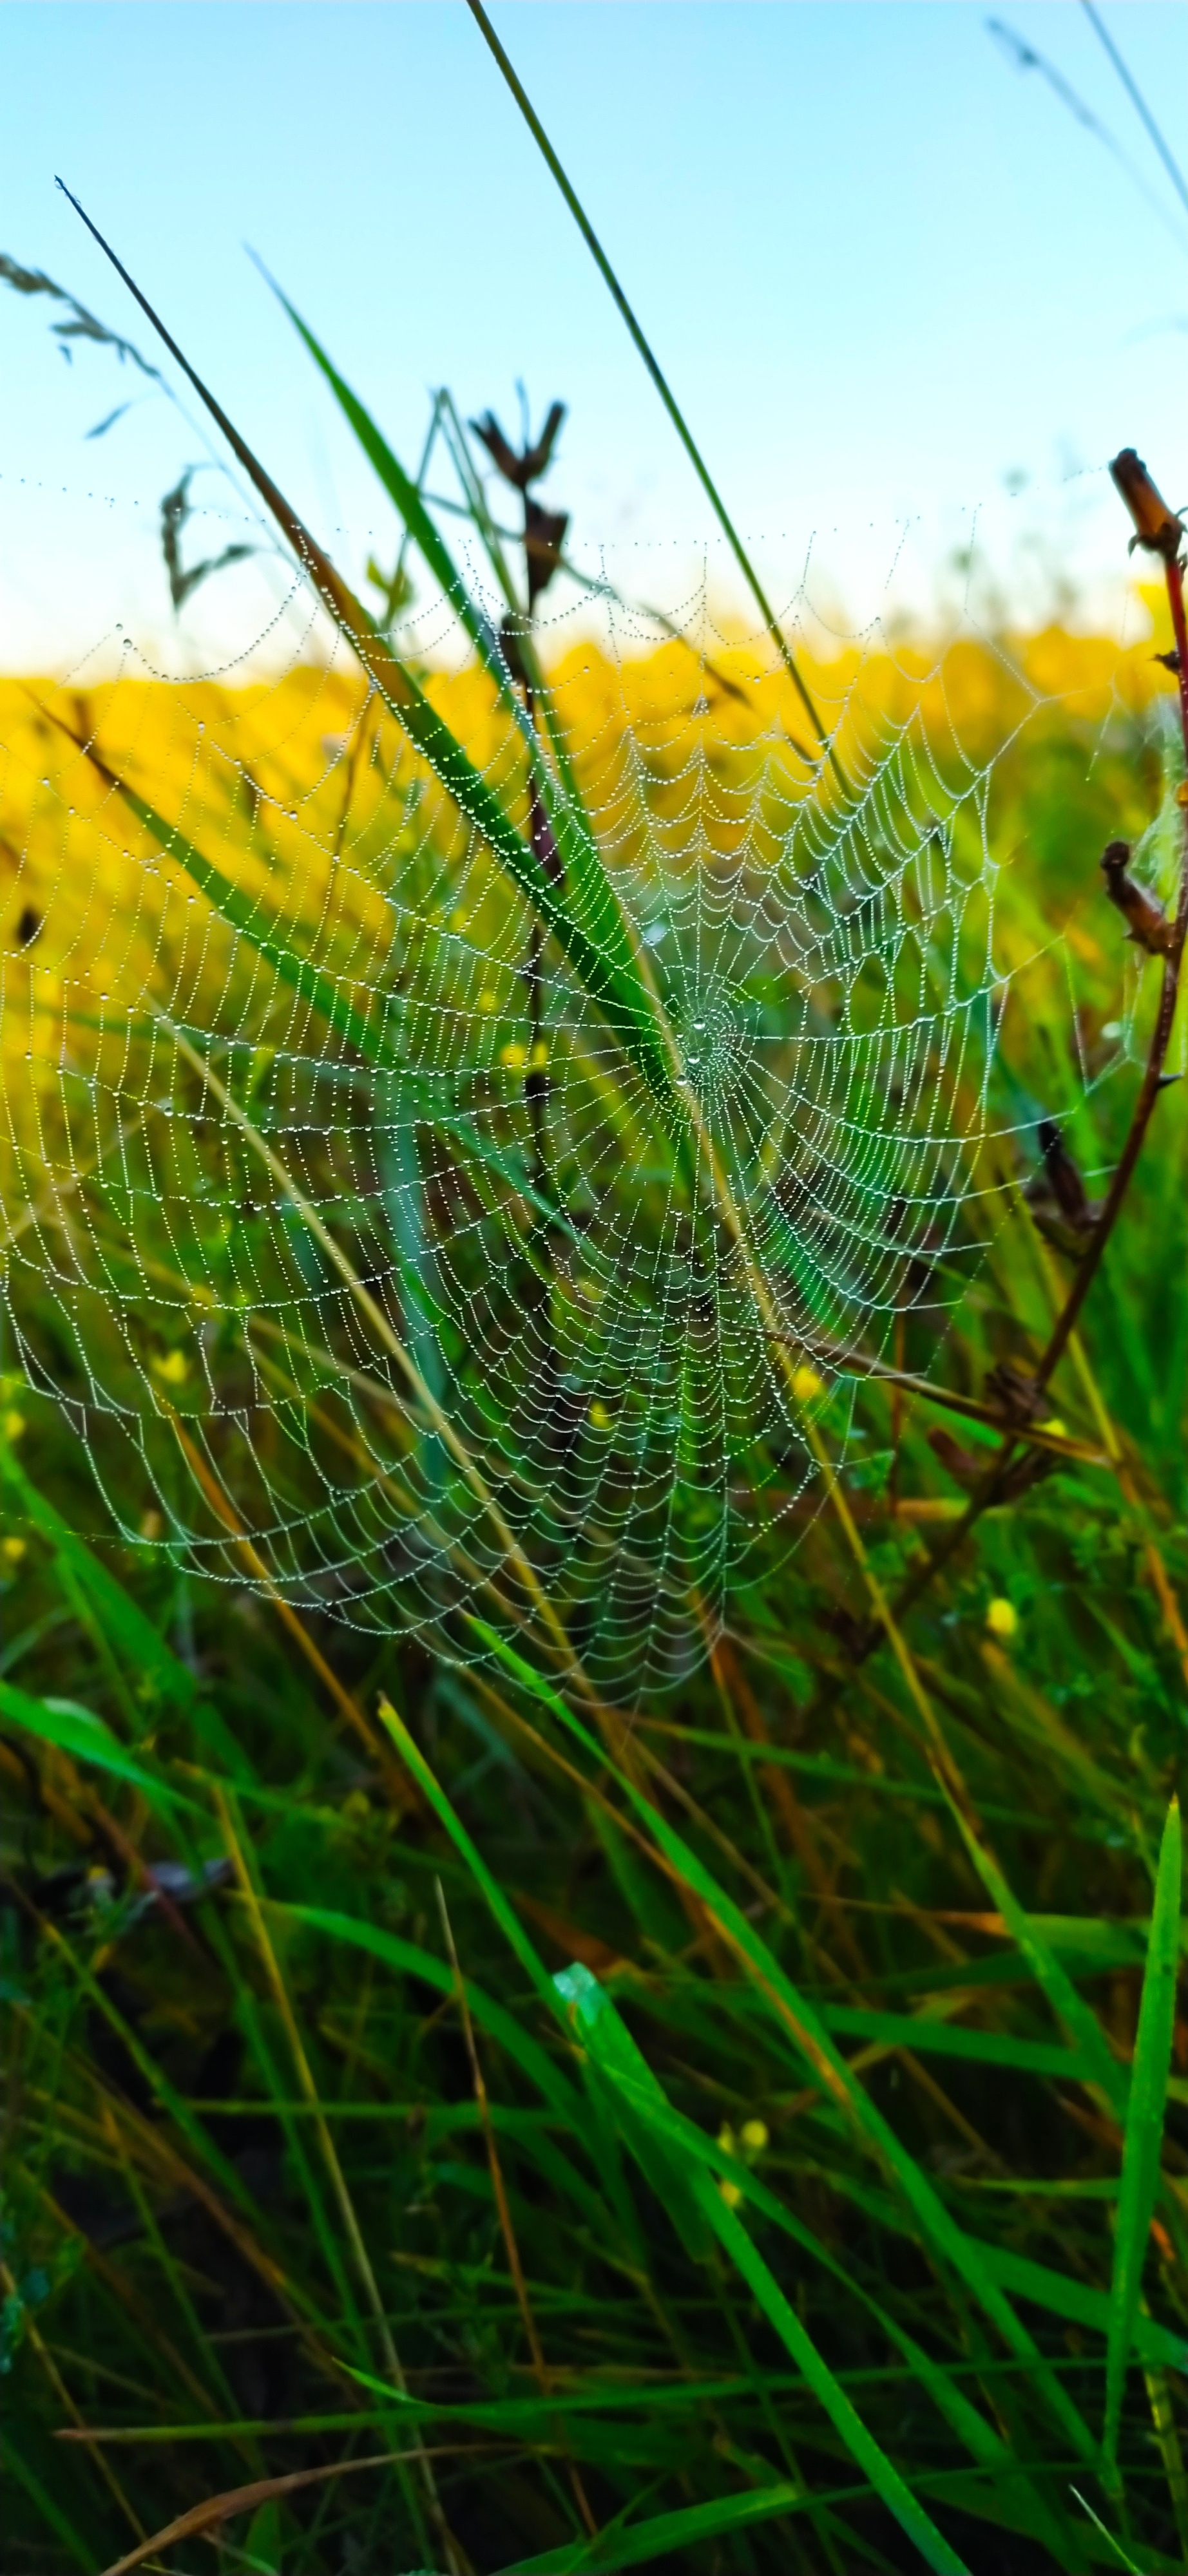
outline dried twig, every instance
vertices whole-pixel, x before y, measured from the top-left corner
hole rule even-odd
[[[1184,842],[1176,910],[1159,941],[1141,940],[1163,959],[1162,985],[1147,1060],[1123,1149],[1062,1307],[1034,1373],[1019,1386],[1018,1425],[1013,1426],[961,1518],[903,1586],[893,1608],[898,1623],[958,1553],[981,1514],[999,1500],[1025,1429],[1071,1340],[1129,1188],[1158,1096],[1167,1083],[1166,1062],[1174,1022],[1188,922],[1188,783],[1178,790],[1184,813]],[[1188,762],[1188,628],[1185,611],[1184,524],[1167,506],[1135,450],[1126,448],[1111,462],[1111,475],[1131,515],[1135,532],[1130,544],[1162,558],[1175,642],[1175,666],[1186,766]],[[879,1640],[868,1631],[858,1640],[853,1659],[861,1662]],[[1120,902],[1135,927],[1130,902],[1142,892],[1133,886]],[[1125,871],[1120,861],[1111,863],[1118,886]]]

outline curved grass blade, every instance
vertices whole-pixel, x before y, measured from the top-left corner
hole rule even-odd
[[[557,818],[568,839],[587,916],[581,919],[570,900],[568,883],[555,884],[517,829],[507,811],[406,667],[382,638],[370,617],[217,402],[85,211],[59,179],[60,186],[153,325],[225,437],[313,583],[322,604],[359,659],[382,699],[427,761],[462,815],[483,837],[570,960],[622,1046],[664,1109],[682,1109],[678,1072],[657,1003],[632,946],[610,882],[600,863],[595,885],[581,867],[583,840],[560,805]]]
[[[1057,2544],[1070,2571],[1081,2562],[1072,2536],[1056,2528],[1051,2514],[1004,2443],[947,2376],[844,2269],[759,2180],[674,2110],[637,2050],[647,2087],[640,2093],[633,2064],[623,2064],[613,2088],[617,2121],[607,2100],[611,2071],[590,2052],[585,2071],[604,2130],[600,2159],[619,2130],[696,2259],[705,2258],[708,2209],[690,2189],[690,2168],[701,2173],[715,2208],[722,2205],[710,2177],[728,2174],[764,2215],[843,2285],[872,2314],[978,2465],[991,2468],[1012,2497],[1016,2526],[1051,2548]],[[390,1733],[459,1852],[475,1874],[494,1915],[541,1992],[545,1974],[526,1935],[416,1745],[390,1707],[380,1707]],[[568,2015],[572,1994],[582,1990],[587,1971],[572,1967],[562,1978],[548,1980],[550,2008]],[[438,1964],[435,1979],[445,1991],[444,1971]],[[623,2039],[634,2050],[620,2022]]]
[[[633,2120],[624,2124],[627,2141],[661,2195],[674,2203],[678,2225],[688,2184],[701,2217],[722,2239],[784,2343],[877,2492],[940,2576],[968,2576],[968,2571],[918,2505],[836,2381],[748,2237],[691,2158],[684,2174],[673,2168],[665,2122],[656,2122],[655,2105],[669,2112],[666,2097],[603,1991],[585,1969],[573,1968],[561,1979],[550,1979],[526,1934],[408,1731],[389,1704],[381,1700],[380,1713],[395,1744],[479,1884],[507,1940],[542,1997],[564,2025],[571,2025],[576,2008],[581,2034],[599,2072],[621,2094],[625,2088],[644,2125],[655,2131],[655,2153],[647,2153]],[[678,2188],[665,2191],[666,2174]],[[651,1817],[646,1801],[638,1800],[641,1810]],[[596,1751],[583,1728],[583,1740]]]
[[[0,2461],[8,2478],[15,2478],[25,2489],[35,2507],[78,2566],[84,2570],[84,2576],[96,2576],[95,2554],[74,2528],[57,2499],[37,2478],[21,2441],[10,2441],[0,2428]]]
[[[1111,2292],[1103,2449],[1108,2470],[1116,2479],[1116,2457],[1126,2371],[1141,2292],[1143,2267],[1160,2179],[1160,2155],[1174,2024],[1180,1933],[1182,1846],[1179,1802],[1172,1799],[1162,1837],[1130,2088]]]
[[[829,2369],[743,2225],[701,2168],[689,2158],[683,2179],[701,2214],[747,2282],[758,2304],[804,2376],[847,2449],[930,2568],[942,2576],[969,2576],[966,2566],[917,2502]],[[668,2098],[603,1988],[587,1969],[575,1965],[554,1981],[576,2029],[603,2076],[626,2101],[645,2130],[652,2129],[665,2161],[672,2153]],[[633,2120],[624,2133],[638,2155]]]
[[[906,2330],[770,2190],[753,2170],[681,2114],[663,2097],[652,2097],[652,2120],[661,2124],[677,2159],[694,2161],[706,2175],[731,2182],[744,2200],[829,2274],[848,2295],[860,2303],[929,2394],[938,2411],[979,2466],[992,2470],[1001,2489],[1010,2489],[1014,2515],[1013,2526],[1046,2546],[1069,2574],[1083,2559],[1074,2533],[1058,2523],[1010,2448],[951,2378],[943,2365],[929,2356]],[[620,2086],[620,2099],[629,2087],[626,2072]],[[585,1973],[571,1968],[569,1978]]]
[[[1015,1898],[1000,1868],[971,1830],[956,1802],[949,1798],[950,1809],[963,1836],[969,1855],[1055,2014],[1086,2063],[1085,2079],[1099,2086],[1117,2117],[1125,2118],[1130,2087],[1126,2069],[1113,2057],[1095,2014],[1079,1992],[1035,1922]]]
[[[562,784],[561,794],[542,759],[533,725],[512,684],[508,663],[498,633],[471,597],[446,544],[419,492],[372,419],[286,296],[274,285],[278,298],[330,386],[369,459],[479,655],[521,737],[557,849],[567,897],[576,903],[581,921],[601,951],[611,951],[623,968],[634,972],[653,1012],[660,1010],[649,967],[640,957],[612,880],[600,857],[562,731],[555,720],[552,699],[528,634],[518,638],[520,652],[543,705]],[[666,1026],[665,1041],[670,1056],[676,1054]]]
[[[328,1030],[394,1083],[402,1115],[415,1118],[459,1144],[471,1158],[487,1167],[551,1224],[565,1223],[564,1216],[513,1157],[486,1138],[473,1118],[450,1107],[401,1058],[383,1029],[356,1008],[337,981],[291,944],[271,938],[258,921],[258,905],[104,760],[92,742],[86,741],[53,711],[42,706],[39,710],[85,755],[109,788],[119,793],[153,840],[198,886],[220,918],[261,958],[299,1001],[325,1021]]]
[[[364,405],[336,369],[326,350],[269,272],[257,261],[265,278],[325,378],[385,490],[389,494],[428,567],[471,640],[509,710],[525,729],[528,721],[511,687],[509,669],[495,629],[470,595],[438,527],[428,511],[419,488],[405,470]]]
[[[867,2149],[896,2184],[933,2251],[960,2276],[1016,2355],[1030,2364],[1035,2383],[1082,2458],[1096,2467],[1099,2450],[1087,2425],[983,2261],[981,2248],[953,2219],[934,2188],[852,2072],[810,2004],[799,1993],[751,1923],[673,1828],[621,1771],[615,1771],[619,1784],[673,1869],[701,1899],[724,1938],[766,1996],[784,2032],[824,2093],[848,2116]],[[566,1705],[560,1694],[488,1625],[471,1616],[469,1625],[526,1690],[545,1704],[595,1761],[607,1765],[608,1757]]]
[[[202,1699],[194,1674],[170,1649],[115,1576],[70,1527],[17,1463],[6,1441],[0,1440],[0,1474],[28,1521],[48,1540],[61,1564],[77,1583],[109,1646],[124,1654],[133,1688],[133,1705],[144,1692],[183,1711],[201,1742],[225,1766],[232,1778],[251,1783],[255,1776],[253,1765],[218,1712]]]
[[[80,1704],[66,1699],[42,1699],[0,1678],[0,1718],[77,1760],[96,1766],[140,1790],[154,1810],[166,1813],[179,1808],[200,1816],[204,1813],[192,1800],[162,1783],[159,1778],[129,1755],[103,1720]]]
[[[449,1997],[457,1990],[448,1963],[400,1936],[361,1918],[316,1906],[269,1900],[267,1910],[286,1922],[316,1931],[328,1938],[359,1948],[399,1973],[412,1975]],[[504,2007],[467,1976],[465,1992],[474,2020],[520,2067],[567,2126],[580,2136],[587,2116],[582,2097],[543,2048]]]

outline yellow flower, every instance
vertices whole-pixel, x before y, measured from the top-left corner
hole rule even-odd
[[[539,1040],[534,1043],[531,1051],[530,1062],[532,1068],[536,1070],[542,1069],[548,1065],[548,1048],[544,1040]]]
[[[19,1440],[22,1432],[25,1427],[25,1418],[23,1413],[6,1413],[4,1417],[4,1436],[6,1440]]]
[[[492,1014],[498,1009],[498,997],[494,990],[488,987],[480,993],[478,1007],[483,1013]]]
[[[500,1062],[512,1071],[521,1069],[527,1061],[527,1050],[522,1044],[512,1042],[505,1045],[500,1052]]]
[[[595,1399],[589,1407],[588,1418],[594,1429],[607,1430],[612,1426],[612,1415],[599,1399]]]
[[[720,2176],[717,2187],[724,2204],[731,2209],[737,2207],[743,2196],[741,2187],[731,2180]],[[719,2132],[717,2142],[719,2149],[732,2156],[738,2151],[734,2133],[729,2123],[724,2123]]]
[[[163,1356],[155,1356],[151,1363],[155,1374],[164,1382],[171,1385],[181,1385],[189,1375],[189,1364],[183,1352],[176,1347]]]
[[[745,2151],[752,2154],[762,2153],[769,2144],[769,2131],[767,2125],[762,2119],[752,2118],[744,2123],[741,2130],[741,2142]]]
[[[451,916],[451,927],[455,933],[459,933],[465,930],[469,917],[464,908],[458,907]]]
[[[14,1535],[5,1537],[0,1546],[4,1557],[10,1564],[17,1565],[26,1553],[27,1543],[24,1538]]]
[[[799,1404],[809,1404],[823,1392],[823,1381],[817,1372],[807,1364],[801,1364],[795,1370],[791,1379],[792,1393]]]
[[[997,1640],[1004,1643],[1009,1642],[1015,1635],[1019,1626],[1019,1616],[1013,1604],[1007,1598],[999,1596],[992,1600],[986,1613],[986,1626],[990,1634]]]

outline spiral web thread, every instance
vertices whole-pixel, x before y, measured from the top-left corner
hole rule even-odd
[[[5,691],[5,1289],[12,1359],[85,1443],[113,1525],[138,1549],[373,1630],[456,1639],[466,1610],[539,1638],[538,1584],[601,1693],[626,1703],[681,1676],[794,1546],[821,1500],[816,1456],[845,1458],[860,1371],[908,1317],[935,1341],[985,1247],[1015,1112],[995,1098],[996,1037],[1012,970],[995,952],[992,759],[962,751],[948,656],[925,669],[872,633],[815,676],[852,790],[830,778],[769,646],[716,629],[705,584],[657,620],[602,591],[537,623],[537,638],[602,862],[664,1005],[697,1110],[691,1127],[654,1097],[605,1010],[385,709],[297,576],[270,634],[271,678],[165,679],[127,634],[105,638],[88,666],[32,700]],[[435,701],[526,833],[534,829],[522,739],[440,598],[401,636]],[[206,882],[133,813],[113,777],[129,781],[206,860]],[[786,614],[798,650],[821,642],[803,593]],[[1015,689],[1008,735],[1039,703]]]

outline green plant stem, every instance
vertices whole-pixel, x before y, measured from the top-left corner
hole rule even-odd
[[[765,626],[796,689],[843,793],[851,794],[848,777],[737,530],[685,418],[641,326],[511,62],[479,0],[468,0],[468,6],[585,240],[668,413],[763,616]]]

